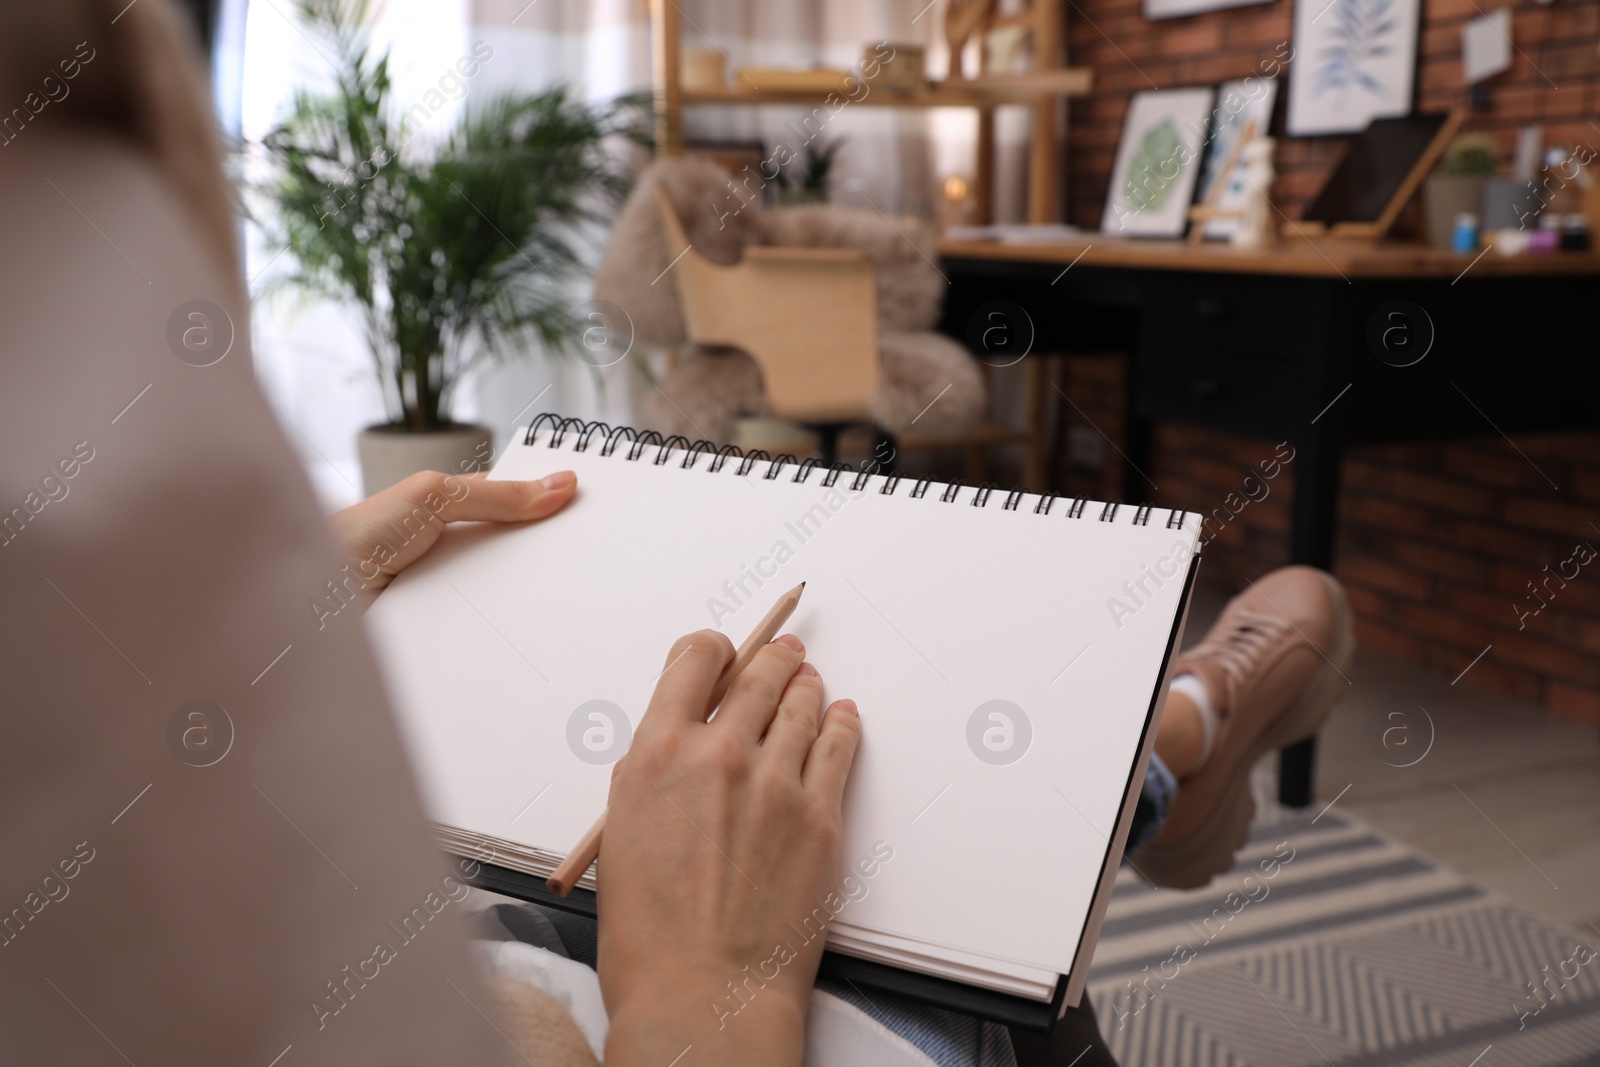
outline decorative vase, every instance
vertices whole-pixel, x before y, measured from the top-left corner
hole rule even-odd
[[[1425,225],[1428,242],[1433,248],[1447,250],[1452,248],[1455,216],[1467,212],[1482,219],[1487,178],[1476,176],[1433,174],[1426,179],[1424,190]]]
[[[487,427],[468,424],[449,424],[430,431],[416,432],[394,425],[375,425],[360,432],[357,443],[362,475],[364,494],[370,496],[420,471],[438,471],[455,474],[465,474],[487,469],[492,452],[493,432]]]

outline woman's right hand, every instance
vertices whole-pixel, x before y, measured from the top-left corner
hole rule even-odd
[[[797,637],[785,634],[761,650],[730,688],[714,721],[704,721],[711,689],[734,652],[725,636],[702,630],[676,642],[628,754],[614,775],[600,859],[598,972],[611,1021],[605,1062],[665,1067],[693,1045],[693,1063],[799,1064],[805,1017],[825,935],[806,937],[805,920],[837,889],[842,793],[861,732],[854,702],[837,700],[824,713],[822,683]]]

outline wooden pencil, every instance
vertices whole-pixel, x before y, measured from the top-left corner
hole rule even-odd
[[[732,683],[754,658],[760,649],[772,641],[798,605],[806,582],[802,582],[781,596],[737,650],[735,656],[719,676],[710,694],[705,713],[708,718],[719,705]],[[607,815],[603,811],[598,819],[547,880],[547,888],[558,897],[565,898],[597,858]]]

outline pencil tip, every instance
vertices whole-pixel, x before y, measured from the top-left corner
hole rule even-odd
[[[807,583],[803,580],[800,584],[800,588],[804,588],[805,587]]]

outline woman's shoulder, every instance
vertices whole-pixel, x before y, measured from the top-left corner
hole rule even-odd
[[[0,214],[10,255],[2,270],[22,258],[77,271],[90,270],[105,257],[116,257],[129,278],[160,289],[163,275],[180,281],[196,274],[211,278],[218,288],[240,294],[239,263],[225,261],[232,254],[229,240],[219,241],[212,231],[217,223],[175,182],[170,161],[166,167],[146,150],[112,131],[62,122],[60,129],[29,128],[24,134],[0,147]],[[43,282],[45,275],[36,268],[30,274]]]

